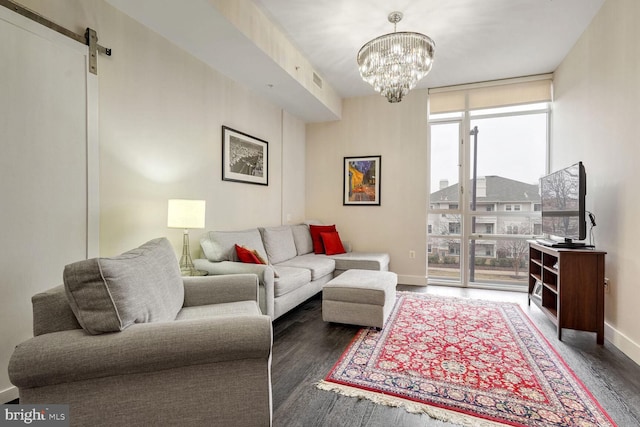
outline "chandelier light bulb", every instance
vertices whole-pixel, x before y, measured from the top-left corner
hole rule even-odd
[[[426,76],[431,69],[435,50],[434,40],[423,34],[412,32],[395,32],[396,23],[402,19],[402,12],[392,12],[388,17],[389,22],[394,23],[394,32],[380,36],[363,45],[358,53],[357,58],[360,73],[363,80],[371,85],[375,91],[386,97],[390,103],[400,102],[407,93],[416,86],[417,82]]]

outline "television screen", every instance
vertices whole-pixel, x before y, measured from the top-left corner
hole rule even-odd
[[[540,189],[542,208],[542,230],[544,234],[561,238],[566,241],[579,240],[584,240],[586,236],[585,205],[586,185],[586,175],[584,167],[580,161],[573,165],[550,174],[540,179]]]

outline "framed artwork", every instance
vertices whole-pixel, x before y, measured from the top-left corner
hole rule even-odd
[[[381,168],[381,156],[366,156],[362,157],[344,157],[343,195],[343,205],[363,205],[380,206]]]
[[[268,142],[225,126],[222,126],[222,180],[262,185],[268,185]]]

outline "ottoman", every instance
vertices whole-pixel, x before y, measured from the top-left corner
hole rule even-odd
[[[324,321],[382,328],[395,303],[396,295],[397,276],[394,272],[370,270],[352,269],[346,271],[325,284],[323,288],[323,294],[322,313]]]

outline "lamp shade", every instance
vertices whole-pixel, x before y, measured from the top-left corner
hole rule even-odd
[[[205,216],[206,200],[196,200],[170,199],[168,202],[168,217],[167,226],[170,228],[181,228],[186,229],[205,228]]]

